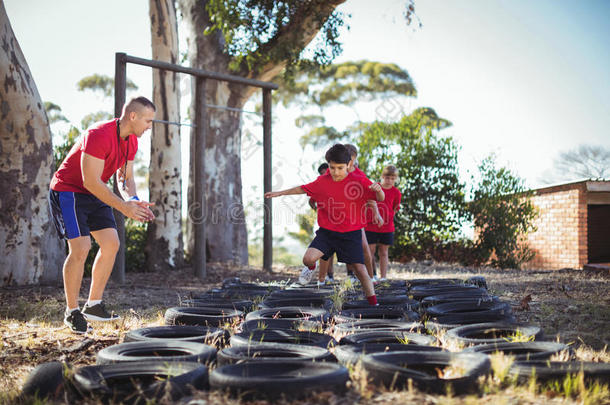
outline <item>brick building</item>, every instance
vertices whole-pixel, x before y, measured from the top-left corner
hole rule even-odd
[[[536,189],[532,198],[532,202],[539,210],[539,216],[535,223],[537,230],[528,235],[528,242],[530,247],[536,254],[533,260],[524,265],[525,268],[559,269],[564,268],[582,268],[588,264],[603,264],[610,265],[610,181],[581,180],[573,182]]]

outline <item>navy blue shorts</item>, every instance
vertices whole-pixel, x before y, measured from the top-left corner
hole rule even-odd
[[[392,245],[394,241],[394,232],[381,232],[365,231],[368,244],[377,244]]]
[[[72,239],[77,237],[90,235],[90,231],[95,231],[107,228],[112,228],[116,229],[116,223],[111,207],[104,203],[93,195],[73,192],[49,190],[49,202],[51,213],[55,226],[60,238],[67,239]]]
[[[358,230],[344,233],[333,231],[323,228],[319,228],[316,232],[316,236],[308,247],[317,249],[324,253],[322,259],[327,260],[331,257],[333,253],[336,253],[338,262],[342,262],[348,264],[357,263],[364,264],[364,258],[362,246],[362,230]]]

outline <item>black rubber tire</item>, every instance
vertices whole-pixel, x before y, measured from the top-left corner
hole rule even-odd
[[[385,279],[387,280],[379,281],[375,288],[379,288],[383,289],[386,288],[401,289],[405,290],[407,287],[407,280],[395,279]]]
[[[339,364],[327,362],[273,361],[248,362],[223,366],[215,369],[210,375],[210,386],[215,389],[227,391],[234,395],[239,395],[240,399],[248,400],[255,398],[278,399],[282,397],[293,399],[306,397],[315,392],[332,391],[339,393],[345,392],[349,376],[348,370]]]
[[[334,315],[334,319],[336,323],[350,322],[351,321],[365,319],[378,319],[404,321],[418,321],[420,318],[419,314],[413,311],[404,311],[400,309],[384,307],[379,307],[371,306],[368,308],[360,308],[340,311],[338,314]]]
[[[341,323],[334,325],[334,331],[341,333],[353,333],[359,331],[365,331],[385,329],[397,329],[405,331],[417,332],[423,329],[423,325],[418,322],[409,322],[390,320],[367,319],[361,320]]]
[[[294,298],[301,297],[305,298],[316,297],[329,298],[334,294],[334,290],[332,289],[291,288],[291,289],[278,290],[271,293],[270,298]]]
[[[373,343],[371,344],[343,345],[339,345],[334,348],[334,354],[339,363],[346,365],[352,365],[360,361],[365,354],[374,353],[398,351],[405,351],[405,345],[400,343],[380,344]],[[442,347],[435,346],[413,345],[408,345],[408,351],[443,351]]]
[[[246,313],[254,310],[255,305],[253,301],[247,300],[243,300],[221,299],[215,298],[217,299],[196,299],[184,300],[180,303],[182,307],[207,307],[229,309],[235,309]]]
[[[560,343],[540,341],[541,342],[508,342],[492,344],[485,344],[468,347],[462,352],[476,352],[491,355],[498,352],[502,352],[506,355],[513,356],[516,361],[545,360],[558,353],[565,351],[572,355],[572,350],[568,345]]]
[[[504,302],[491,302],[487,303],[483,302],[454,302],[450,303],[438,304],[425,309],[424,313],[432,317],[437,316],[441,316],[455,314],[467,314],[472,315],[476,314],[481,315],[494,315],[498,314],[503,315],[513,314],[509,304]]]
[[[528,383],[534,374],[538,381],[564,380],[569,375],[577,375],[582,372],[586,382],[596,381],[602,384],[606,384],[610,383],[610,363],[600,363],[576,361],[566,362],[551,362],[542,360],[534,361],[517,362],[512,365],[509,371],[509,375],[516,377],[519,381]]]
[[[180,362],[188,362],[186,361],[198,362],[202,364],[209,364],[215,360],[216,356],[216,348],[202,343],[189,342],[185,341],[168,341],[156,341],[130,342],[109,346],[101,350],[97,354],[97,364],[107,364],[124,362],[141,361]]]
[[[191,362],[178,362],[170,363],[141,361],[81,367],[75,373],[74,378],[77,389],[83,398],[89,401],[93,398],[105,403],[146,404],[163,398],[174,402],[187,395],[191,394],[193,389],[198,390],[208,389],[208,368],[199,363]]]
[[[414,386],[423,391],[446,394],[450,386],[453,393],[458,395],[476,390],[478,377],[488,373],[490,369],[490,361],[487,355],[476,353],[455,353],[439,351],[433,352],[414,352],[404,351],[400,352],[374,353],[365,355],[362,360],[362,364],[368,375],[375,382],[382,384],[388,388],[408,386],[408,380],[412,380]],[[444,379],[438,377],[438,370],[456,362],[466,371],[460,377]]]
[[[469,284],[474,285],[480,288],[488,289],[487,283],[485,277],[481,276],[472,276],[464,281],[465,284]]]
[[[330,315],[328,311],[322,308],[306,307],[289,306],[287,307],[281,307],[257,310],[247,314],[245,320],[264,319],[283,319],[295,321],[308,320],[326,323],[329,321]]]
[[[226,330],[214,327],[202,326],[179,325],[177,326],[163,326],[143,328],[130,331],[125,335],[124,342],[159,341],[173,340],[174,341],[187,341],[212,345],[218,347],[224,346],[228,342],[229,334]]]
[[[324,326],[323,322],[314,321],[279,319],[254,319],[243,322],[240,326],[241,332],[246,332],[258,329],[283,329],[294,330],[317,331],[323,330]]]
[[[265,288],[259,289],[250,289],[228,288],[226,289],[213,289],[209,290],[204,293],[196,294],[193,295],[193,299],[203,300],[213,298],[211,299],[254,300],[259,300],[269,295],[271,291]]]
[[[71,371],[71,366],[65,363],[55,361],[40,364],[31,371],[22,387],[21,393],[21,397],[24,401],[36,398],[42,400],[58,400],[63,398],[66,390],[66,386],[71,382],[66,377]]]
[[[451,329],[449,329],[445,335],[445,338],[451,340],[467,345],[477,344],[500,343],[507,342],[507,339],[517,334],[524,338],[534,340],[540,340],[543,335],[541,328],[534,325],[524,325],[510,324],[502,323],[482,323],[467,325]]]
[[[165,317],[166,325],[188,325],[219,326],[236,323],[243,317],[244,312],[232,309],[227,309],[203,307],[174,307],[166,310]]]
[[[462,326],[483,323],[515,323],[515,319],[512,314],[490,313],[459,313],[455,314],[450,314],[428,318],[429,320],[443,325],[458,325]]]
[[[321,333],[302,331],[297,331],[285,329],[255,329],[247,332],[241,332],[233,335],[230,339],[231,346],[244,346],[271,343],[282,343],[308,345],[326,348],[336,345],[336,341],[331,336]]]
[[[416,279],[406,280],[406,286],[410,289],[417,286],[437,286],[454,285],[458,285],[462,283],[462,279],[452,278],[431,278],[427,279],[424,278],[420,279]]]
[[[432,336],[416,333],[397,330],[376,330],[372,331],[365,331],[353,333],[345,336],[339,341],[340,345],[376,344],[392,344],[396,343],[405,345],[405,350],[408,350],[413,345],[432,345],[436,342],[436,338]],[[402,343],[405,341],[409,343]]]
[[[324,361],[336,362],[336,358],[331,352],[326,349],[321,347],[289,344],[274,344],[269,343],[261,345],[237,346],[225,348],[218,352],[217,359],[218,366],[248,361]]]
[[[418,286],[414,287],[409,290],[409,296],[416,300],[421,301],[426,297],[435,295],[446,294],[459,293],[465,295],[469,294],[473,294],[473,296],[477,294],[487,293],[487,291],[476,287],[471,285],[447,285],[443,286],[436,287],[422,286]]]
[[[444,294],[425,297],[421,302],[421,307],[426,308],[434,305],[448,303],[459,302],[463,302],[480,303],[501,302],[497,296],[493,296],[483,292],[479,295],[467,294]]]
[[[377,295],[377,301],[380,306],[389,307],[399,307],[411,311],[417,311],[419,308],[419,302],[415,300],[410,299],[405,295]],[[358,300],[350,300],[343,303],[342,309],[368,308],[370,305],[366,299],[360,299]]]
[[[263,301],[259,304],[259,309],[264,309],[293,306],[306,307],[323,308],[327,310],[331,309],[334,303],[329,299],[321,297],[294,297],[292,298],[268,298]]]

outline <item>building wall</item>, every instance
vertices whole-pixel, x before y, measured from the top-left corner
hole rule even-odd
[[[539,209],[539,216],[535,223],[538,231],[528,234],[528,245],[536,254],[533,260],[524,265],[525,268],[559,269],[564,268],[582,268],[587,262],[587,198],[586,185],[582,183],[571,184],[538,190],[532,199],[532,203]]]

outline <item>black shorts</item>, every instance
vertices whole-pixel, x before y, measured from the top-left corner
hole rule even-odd
[[[381,232],[365,231],[368,244],[377,244],[392,245],[394,240],[394,232]]]
[[[333,253],[336,253],[338,262],[342,262],[348,264],[357,263],[364,264],[364,258],[362,246],[362,230],[358,230],[343,233],[329,230],[324,228],[319,228],[316,232],[316,236],[308,247],[317,249],[324,253],[322,259],[327,260],[331,257]]]
[[[93,195],[81,193],[49,190],[49,202],[51,213],[55,226],[60,238],[67,239],[72,239],[77,237],[90,235],[90,231],[95,231],[107,228],[112,228],[116,229],[116,222],[111,207],[104,203]]]

